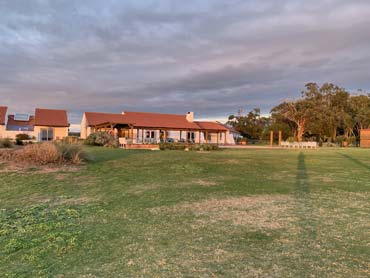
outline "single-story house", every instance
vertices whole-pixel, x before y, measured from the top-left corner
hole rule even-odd
[[[36,138],[40,141],[46,141],[59,140],[64,138],[68,136],[69,128],[69,124],[66,110],[42,109],[37,108],[35,111],[35,124],[34,131]]]
[[[68,136],[69,126],[66,110],[43,109],[37,108],[35,111],[35,115],[22,114],[6,115],[7,111],[7,107],[0,107],[0,137],[5,138],[15,139],[17,134],[28,134],[32,139],[32,137],[39,141],[50,141],[63,139]]]
[[[154,144],[165,141],[201,143],[224,144],[235,144],[233,137],[229,133],[229,129],[217,122],[195,121],[193,112],[189,112],[184,115],[141,112],[125,112],[121,114],[116,114],[93,112],[85,112],[81,124],[81,137],[85,140],[92,132],[99,131],[106,131],[111,133],[120,138],[125,138],[129,143],[136,144]]]

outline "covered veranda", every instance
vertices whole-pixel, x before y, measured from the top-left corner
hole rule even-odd
[[[145,126],[138,126],[134,123],[114,122],[106,122],[94,126],[94,131],[105,131],[117,137],[122,144],[158,144],[162,142],[179,142],[191,144],[201,144],[205,143],[210,144],[226,144],[227,136],[227,130],[219,129],[212,129],[202,128],[196,129],[176,128]]]

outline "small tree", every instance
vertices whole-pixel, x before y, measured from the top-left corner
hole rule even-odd
[[[297,101],[287,101],[273,108],[271,112],[276,115],[279,115],[285,118],[295,124],[295,136],[300,143],[306,130],[306,127],[310,119],[311,115],[309,102],[302,100]]]

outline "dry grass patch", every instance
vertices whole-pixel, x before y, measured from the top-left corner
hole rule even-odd
[[[96,200],[85,196],[81,197],[60,196],[56,197],[49,196],[36,193],[35,194],[31,194],[31,195],[24,198],[22,199],[31,203],[39,205],[42,204],[48,204],[52,206],[67,205],[79,205],[89,203],[94,201]]]
[[[213,181],[201,179],[197,181],[196,180],[196,184],[197,184],[204,187],[208,187],[217,186],[217,183]]]
[[[252,196],[236,198],[218,199],[211,199],[193,203],[185,203],[170,207],[160,207],[151,209],[151,213],[193,213],[200,218],[196,223],[204,225],[217,222],[231,222],[235,225],[244,225],[256,230],[261,229],[277,229],[284,228],[289,224],[296,220],[292,215],[295,207],[294,198],[284,195],[260,195],[258,196]]]
[[[35,165],[23,163],[22,162],[18,163],[14,161],[9,161],[7,162],[0,163],[0,173],[14,173],[14,172],[22,174],[27,174],[31,172],[37,174],[38,174],[60,173],[62,169],[62,171],[68,173],[81,171],[81,166],[76,166],[67,164],[65,165]],[[57,180],[62,180],[61,176],[66,174],[61,174],[60,178],[57,178]]]

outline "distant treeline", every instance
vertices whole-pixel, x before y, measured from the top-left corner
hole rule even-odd
[[[300,99],[296,100],[287,100],[274,107],[271,111],[271,117],[262,117],[258,108],[251,111],[246,115],[230,115],[228,123],[241,133],[245,138],[257,140],[263,140],[268,138],[271,129],[277,134],[280,129],[283,133],[283,138],[299,141],[310,140],[314,140],[320,142],[328,142],[339,143],[345,141],[349,143],[355,142],[359,137],[360,129],[366,128],[370,126],[370,96],[359,91],[359,95],[352,95],[345,89],[330,83],[326,83],[321,86],[315,83],[307,83]]]

